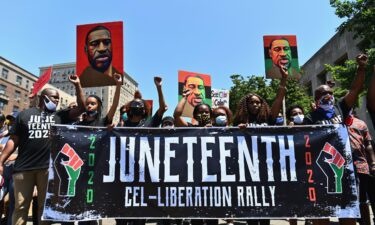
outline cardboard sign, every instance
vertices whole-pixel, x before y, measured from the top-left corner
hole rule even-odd
[[[216,108],[220,106],[225,106],[229,108],[229,90],[217,89],[212,89],[211,95],[212,97],[212,108]]]
[[[116,85],[113,76],[114,73],[123,74],[123,22],[112,22],[110,23],[102,23],[82,25],[77,25],[77,73],[81,81],[82,87],[90,87]]]
[[[301,76],[298,61],[296,35],[268,35],[263,37],[264,43],[265,66],[266,74],[266,78],[281,79],[282,75],[280,71],[280,66],[284,67],[288,69],[289,77],[292,77],[298,80]]]
[[[188,117],[193,117],[193,113],[194,107],[202,103],[207,104],[211,106],[212,105],[211,94],[211,79],[210,75],[184,71],[178,71],[178,80],[179,88],[178,86],[179,101],[181,100],[183,91],[188,89],[191,91],[189,96],[187,98],[187,104],[186,104],[182,115]]]

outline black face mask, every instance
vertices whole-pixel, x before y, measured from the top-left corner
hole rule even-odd
[[[143,116],[144,114],[144,108],[130,108],[130,112],[129,110],[130,115],[137,116]]]

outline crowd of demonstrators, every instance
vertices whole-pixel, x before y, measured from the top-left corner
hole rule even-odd
[[[183,91],[181,99],[174,110],[173,117],[169,116],[163,117],[168,108],[163,95],[161,77],[154,77],[154,82],[157,90],[159,107],[155,113],[151,115],[150,107],[142,97],[140,92],[136,91],[132,100],[120,107],[119,129],[123,127],[159,127],[172,130],[176,127],[237,127],[243,130],[249,127],[258,126],[274,126],[282,125],[295,126],[315,124],[346,124],[348,129],[356,177],[358,182],[360,209],[362,217],[361,224],[366,225],[371,222],[367,201],[368,199],[374,211],[375,204],[375,155],[370,135],[366,124],[353,115],[353,108],[363,87],[365,68],[367,64],[367,55],[360,54],[356,58],[358,65],[357,73],[350,89],[344,97],[336,101],[333,95],[333,82],[317,87],[315,91],[315,102],[311,103],[311,111],[306,113],[301,105],[292,105],[287,108],[285,121],[281,111],[283,100],[287,93],[286,87],[288,76],[288,70],[280,65],[279,69],[282,75],[278,91],[271,107],[263,97],[253,93],[246,93],[239,102],[234,116],[228,107],[222,106],[212,109],[210,105],[201,103],[194,106],[191,122],[185,120],[182,116],[190,97],[194,92],[188,88]],[[116,74],[112,77],[117,85],[109,112],[102,112],[102,101],[97,95],[88,95],[85,100],[78,76],[72,76],[68,79],[75,85],[77,94],[77,102],[69,104],[68,108],[55,112],[60,97],[55,89],[44,89],[41,94],[35,106],[22,112],[14,120],[14,125],[5,122],[5,116],[0,114],[0,148],[3,152],[0,157],[0,172],[5,178],[9,194],[9,210],[7,224],[23,225],[26,221],[30,203],[35,185],[38,192],[38,224],[48,224],[40,220],[43,204],[45,199],[50,149],[49,133],[40,129],[40,124],[71,124],[87,126],[113,127],[113,118],[119,102],[122,79],[122,75]],[[375,122],[375,65],[374,74],[368,92],[367,107]],[[191,225],[218,225],[218,219],[191,219]],[[143,219],[131,220],[117,219],[116,224],[144,225],[147,221]],[[246,224],[253,225],[270,225],[270,219],[249,219]],[[339,220],[340,225],[351,225],[356,223],[354,219],[345,218]],[[308,220],[315,225],[329,224],[329,219]],[[171,224],[172,220],[162,220],[161,223],[165,225]],[[296,219],[289,220],[291,225],[298,224]],[[181,224],[183,220],[177,220],[173,223]],[[10,155],[18,148],[18,154]],[[234,220],[228,220],[227,224],[233,224]],[[5,136],[10,140],[3,141]],[[14,192],[11,187],[14,181]],[[7,121],[13,120],[8,116]],[[82,222],[88,224],[94,222]]]

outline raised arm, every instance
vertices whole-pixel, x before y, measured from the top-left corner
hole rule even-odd
[[[373,67],[373,73],[372,77],[368,91],[367,96],[367,106],[368,110],[372,113],[375,113],[375,64]],[[375,119],[375,118],[373,118],[371,119]]]
[[[188,123],[182,118],[182,114],[186,103],[187,101],[187,96],[191,95],[190,94],[190,90],[185,90],[182,95],[182,98],[175,109],[173,116],[174,116],[175,122],[175,126],[178,127],[187,127],[188,125]]]
[[[69,116],[71,119],[75,119],[85,111],[85,99],[81,85],[79,77],[76,75],[73,75],[69,76],[69,81],[75,86],[77,99],[77,107],[74,108],[69,111]]]
[[[114,79],[116,84],[116,88],[113,100],[112,105],[110,109],[107,114],[107,119],[108,123],[112,123],[113,118],[116,111],[117,107],[119,103],[120,94],[121,90],[122,82],[122,76],[119,74],[115,73],[113,76],[113,80]]]
[[[282,107],[282,103],[284,98],[286,94],[286,84],[288,76],[288,69],[280,65],[279,67],[282,75],[281,81],[280,82],[278,91],[275,99],[272,105],[271,110],[271,115],[273,119],[276,119]]]
[[[154,77],[154,82],[156,86],[158,94],[159,104],[159,108],[157,112],[159,117],[162,117],[165,112],[166,112],[168,108],[165,102],[162,90],[162,78],[160,77]]]
[[[344,96],[344,100],[347,106],[347,107],[352,108],[356,102],[360,93],[363,89],[363,86],[365,78],[365,70],[367,63],[368,59],[367,55],[363,54],[359,54],[356,58],[356,59],[358,66],[357,73],[353,80],[352,85],[348,93]]]

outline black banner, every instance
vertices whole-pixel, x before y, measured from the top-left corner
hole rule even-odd
[[[299,217],[312,218],[335,217],[359,217],[359,212],[350,146],[346,128],[340,125],[325,126],[273,127],[258,127],[241,130],[234,128],[183,128],[175,129],[129,128],[116,128],[111,131],[105,129],[69,126],[53,126],[52,131],[52,165],[50,169],[48,190],[43,218],[47,220],[68,221],[101,218],[284,218]]]

